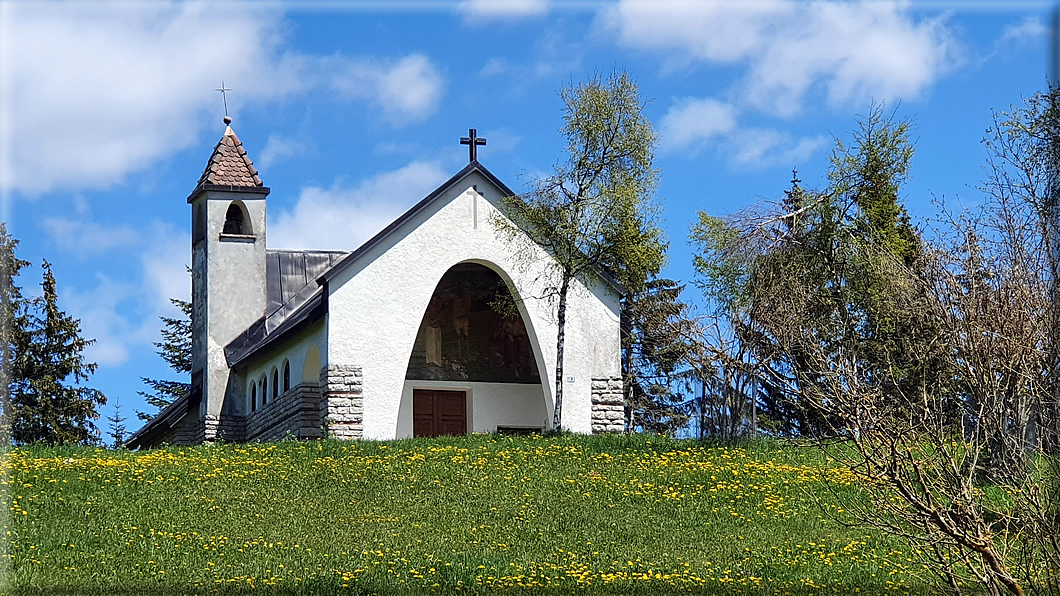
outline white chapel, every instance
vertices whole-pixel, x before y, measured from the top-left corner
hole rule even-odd
[[[128,447],[295,438],[387,439],[487,432],[521,433],[550,430],[553,420],[557,327],[547,293],[549,256],[542,248],[534,259],[517,258],[509,239],[497,230],[496,218],[505,218],[502,198],[516,195],[477,160],[476,146],[484,143],[473,130],[461,142],[469,146],[469,164],[365,243],[346,251],[266,249],[266,209],[269,192],[226,116],[226,128],[187,202],[192,212],[192,370],[190,392],[163,410],[127,441]],[[589,279],[579,279],[569,296],[565,341],[562,428],[582,433],[622,431],[620,356],[620,285],[603,271]]]

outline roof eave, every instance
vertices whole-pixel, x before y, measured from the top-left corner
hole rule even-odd
[[[190,396],[186,393],[167,406],[124,442],[126,448],[132,449],[150,446],[158,436],[173,428],[182,418],[188,414],[188,403]]]
[[[241,346],[230,350],[231,344],[225,347],[225,354],[229,367],[234,368],[262,350],[268,347],[277,341],[319,320],[327,311],[327,302],[324,298],[324,293],[320,292],[311,298],[272,332],[251,346],[245,348]]]
[[[271,188],[264,186],[245,186],[223,185],[208,183],[199,183],[185,201],[190,204],[202,194],[212,191],[220,192],[239,193],[269,195]]]

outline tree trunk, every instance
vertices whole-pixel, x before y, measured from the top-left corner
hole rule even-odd
[[[570,276],[564,272],[559,293],[557,309],[557,353],[555,384],[555,407],[553,425],[554,430],[561,430],[563,390],[564,351],[567,296],[570,284]]]

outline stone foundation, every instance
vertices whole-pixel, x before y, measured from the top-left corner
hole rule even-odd
[[[328,438],[349,439],[358,439],[363,437],[363,424],[362,367],[355,365],[335,365],[329,364],[321,371],[320,384],[321,397],[319,413],[320,424]]]
[[[602,433],[619,433],[624,432],[624,401],[622,377],[592,377],[591,382],[592,414],[591,423],[591,430],[593,434]]]
[[[221,440],[233,442],[240,442],[244,440],[244,421],[242,417],[220,416],[207,415],[201,421],[198,429],[201,434],[196,437],[195,443],[207,442],[217,440]]]
[[[320,391],[318,385],[311,383],[301,383],[266,404],[248,417],[246,423],[245,440],[251,441],[256,440],[264,441],[279,440],[289,437],[300,439],[321,438],[321,427],[319,422],[320,402]]]

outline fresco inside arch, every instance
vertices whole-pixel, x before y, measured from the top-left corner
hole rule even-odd
[[[492,382],[503,383],[541,383],[537,367],[523,320],[514,306],[507,286],[495,272],[481,265],[463,264],[450,269],[442,278],[429,303],[418,331],[406,374],[406,379]]]

